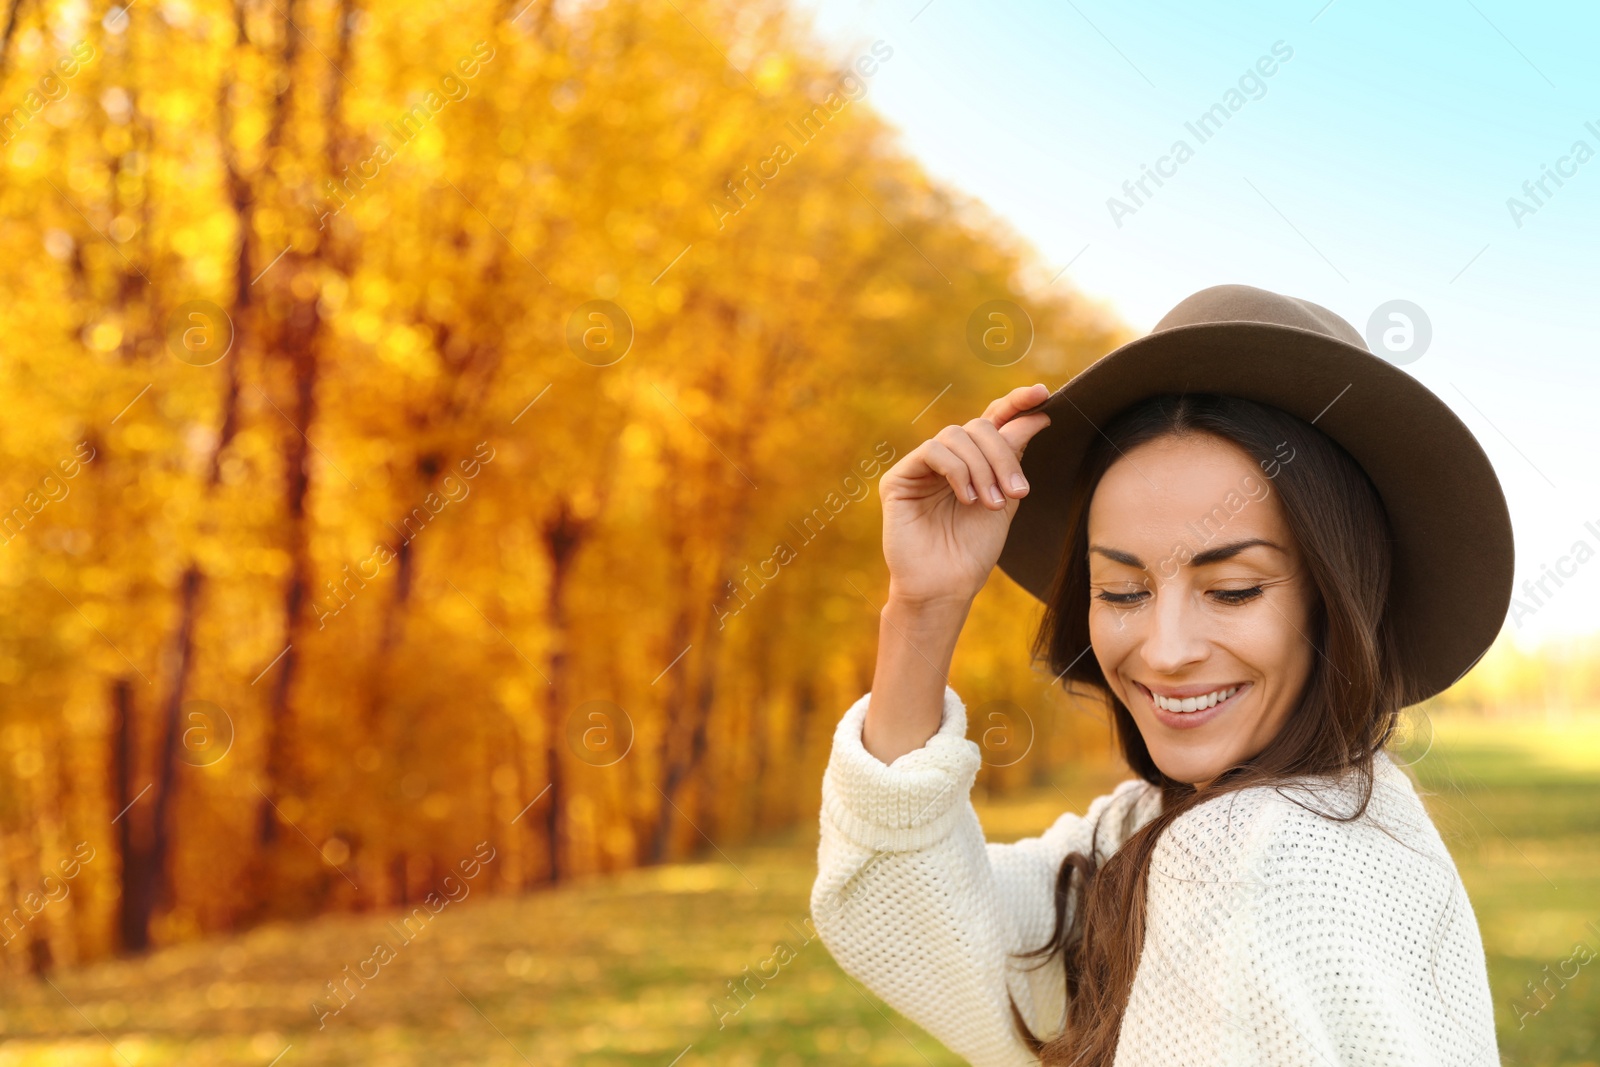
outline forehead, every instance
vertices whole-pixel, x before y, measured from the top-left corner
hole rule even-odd
[[[1163,437],[1127,450],[1106,470],[1091,500],[1088,522],[1090,542],[1134,550],[1152,540],[1165,550],[1177,539],[1193,543],[1215,535],[1219,525],[1232,541],[1247,536],[1261,536],[1285,545],[1289,535],[1277,493],[1257,461],[1236,444],[1206,433]]]

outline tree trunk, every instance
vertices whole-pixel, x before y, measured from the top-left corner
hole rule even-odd
[[[409,539],[401,534],[393,551],[396,558],[396,574],[392,595],[385,601],[377,646],[371,656],[364,684],[366,696],[362,712],[364,736],[387,742],[385,708],[390,694],[389,675],[394,652],[403,640],[407,614],[414,586],[415,550]],[[382,907],[404,902],[406,898],[405,886],[394,884],[394,870],[404,870],[407,857],[404,851],[392,854],[388,838],[381,833],[371,836],[372,856],[366,858],[365,863],[376,875],[372,892],[375,905]],[[429,468],[426,460],[418,460],[418,474]],[[389,751],[392,756],[395,749],[389,745]]]
[[[670,673],[662,713],[664,723],[660,762],[664,769],[663,780],[657,787],[662,798],[653,824],[647,834],[644,862],[651,865],[663,862],[667,855],[671,830],[674,822],[673,799],[688,769],[687,760],[675,756],[675,750],[679,744],[675,725],[686,720],[686,695],[689,690],[688,672],[692,664],[686,656]],[[688,603],[684,598],[680,603],[669,634],[669,649],[684,649],[688,647],[693,629]]]
[[[281,638],[286,649],[275,672],[267,712],[267,750],[257,830],[258,842],[264,851],[271,849],[279,838],[278,801],[294,785],[290,744],[294,729],[293,689],[298,675],[306,621],[306,604],[313,580],[307,505],[310,488],[310,449],[308,436],[315,424],[318,359],[314,348],[320,316],[313,301],[297,301],[287,324],[286,352],[296,392],[289,413],[297,432],[286,435],[284,500],[290,570],[284,589]]]
[[[302,272],[316,279],[315,264],[326,261],[348,276],[352,269],[351,257],[337,247],[331,229],[313,253],[287,255],[277,280],[282,296],[292,301],[276,351],[283,354],[294,385],[294,399],[287,415],[296,432],[286,437],[284,497],[290,572],[284,588],[282,637],[285,651],[269,697],[264,785],[258,810],[257,839],[263,856],[271,851],[279,837],[277,800],[288,789],[300,787],[290,746],[295,717],[293,696],[307,624],[307,605],[314,583],[307,504],[310,490],[310,436],[316,424],[322,318],[316,291],[305,297],[296,294],[293,283]],[[294,64],[300,33],[294,21],[297,0],[283,0],[283,81],[275,103],[267,140],[273,149],[280,145],[287,120]],[[330,76],[322,104],[328,137],[323,167],[330,176],[337,173],[348,151],[349,134],[342,119],[343,75]],[[334,65],[340,73],[349,64],[354,0],[340,0],[336,16],[337,42]]]
[[[147,874],[148,856],[136,828],[138,815],[132,808],[138,793],[133,786],[138,763],[134,698],[130,679],[121,676],[113,682],[111,696],[114,738],[112,775],[116,808],[116,839],[120,858],[122,890],[118,903],[118,927],[122,949],[132,953],[144,952],[149,946],[148,921],[153,905],[146,897],[150,890],[150,880]]]
[[[679,792],[706,752],[709,715],[714,701],[718,655],[727,629],[712,625],[713,611],[692,609],[687,599],[681,604],[674,628],[678,638],[672,647],[684,647],[692,641],[699,655],[683,660],[682,681],[674,685],[666,717],[667,726],[663,743],[665,770],[659,787],[663,799],[647,856],[652,864],[662,862],[667,856]],[[748,492],[737,495],[716,547],[717,579],[712,586],[718,596],[737,585],[733,554],[741,542],[751,509]],[[742,458],[747,454],[752,430],[745,429],[731,453]],[[703,594],[703,589],[685,588],[684,598]],[[699,484],[715,484],[709,477]],[[691,516],[685,516],[684,523],[695,522]]]
[[[548,781],[545,812],[546,867],[549,883],[556,884],[565,877],[567,796],[561,752],[565,737],[563,718],[567,701],[567,649],[569,624],[566,597],[574,557],[586,538],[590,523],[574,516],[567,496],[558,498],[554,515],[545,521],[541,537],[550,563],[550,578],[547,590],[546,616],[552,639],[549,679],[545,692],[544,711],[546,748],[545,769]]]
[[[141,898],[147,909],[140,918],[147,928],[153,908],[168,899],[170,885],[167,876],[167,858],[172,837],[171,816],[174,793],[177,787],[176,772],[178,749],[183,728],[181,710],[193,660],[193,633],[203,578],[197,566],[192,563],[182,577],[180,588],[180,621],[173,638],[169,667],[169,692],[163,708],[161,741],[156,769],[149,859],[144,872],[148,884]]]
[[[592,516],[579,516],[567,495],[558,495],[553,512],[542,524],[539,533],[548,561],[550,574],[545,607],[552,649],[542,712],[545,739],[544,768],[547,784],[533,783],[544,807],[546,869],[551,885],[566,877],[565,829],[567,794],[561,751],[565,739],[564,720],[570,686],[567,679],[570,632],[567,592],[578,552],[586,542],[593,526],[604,512],[615,481],[614,473],[624,429],[628,424],[629,410],[625,405],[619,413],[615,430],[607,435],[606,451],[594,474],[595,500]]]

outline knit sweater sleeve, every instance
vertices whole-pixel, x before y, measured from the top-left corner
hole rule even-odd
[[[1057,872],[1068,852],[1089,850],[1096,823],[1102,824],[1094,846],[1102,859],[1154,813],[1160,794],[1135,778],[1091,802],[1087,815],[1065,813],[1041,835],[1006,844],[986,842],[969,794],[982,759],[977,745],[966,737],[965,707],[947,685],[940,728],[925,745],[885,765],[862,746],[861,732],[870,693],[862,696],[839,721],[823,782],[818,874],[810,895],[816,932],[844,971],[976,1067],[1023,1067],[1039,1062],[1015,1032],[1009,1007],[1008,990],[1036,1036],[1053,1037],[1064,1025],[1065,991],[1059,958],[1039,967],[1008,959],[1008,953],[1038,947],[1048,938],[1054,923],[1053,894]],[[1101,818],[1116,804],[1124,817]]]

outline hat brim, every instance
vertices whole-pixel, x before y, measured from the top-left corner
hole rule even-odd
[[[1313,423],[1360,462],[1383,499],[1395,543],[1388,607],[1402,650],[1424,699],[1450,687],[1483,655],[1502,627],[1512,594],[1514,547],[1509,510],[1492,464],[1472,433],[1443,401],[1411,375],[1364,349],[1312,331],[1269,323],[1221,322],[1173,327],[1132,341],[1095,362],[1031,411],[1046,411],[1052,423],[1032,437],[1020,462],[1033,492],[1021,499],[998,562],[1001,569],[1042,602],[1048,597],[1064,554],[1069,488],[1090,444],[1110,418],[1137,401],[1159,393],[1217,393],[1269,404]]]

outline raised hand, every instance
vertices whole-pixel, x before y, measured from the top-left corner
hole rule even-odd
[[[1029,440],[1051,420],[1044,413],[1018,414],[1042,403],[1049,396],[1045,385],[1015,389],[992,402],[982,415],[964,424],[946,426],[887,470],[878,483],[884,511],[884,551],[890,574],[889,596],[880,614],[879,646],[873,688],[863,721],[862,746],[886,765],[923,745],[940,726],[947,677],[954,649],[971,603],[996,564],[1021,497],[1030,491],[1022,479],[1020,458]]]
[[[997,562],[1019,502],[1028,492],[1019,460],[1029,440],[1051,420],[1044,413],[1018,414],[1041,403],[1048,397],[1048,388],[1040,384],[1013,390],[990,403],[983,414],[961,425],[950,424],[906,455],[883,475],[878,485],[884,514],[883,535],[884,553],[890,574],[890,598],[917,605],[970,603]]]

